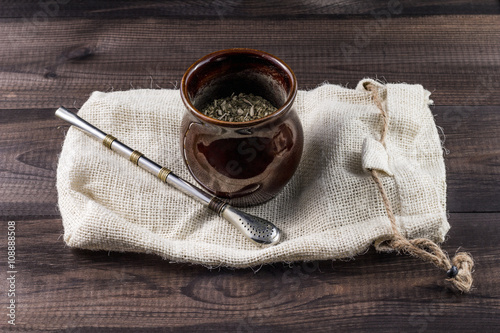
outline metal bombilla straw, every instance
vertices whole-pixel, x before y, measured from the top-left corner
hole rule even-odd
[[[177,176],[168,169],[157,164],[146,157],[141,153],[132,149],[119,141],[111,135],[105,133],[68,110],[62,107],[56,110],[55,115],[73,125],[97,140],[101,141],[106,147],[128,159],[135,164],[158,177],[162,181],[176,188],[182,192],[196,199],[213,211],[230,222],[244,234],[248,239],[261,246],[275,245],[280,241],[281,233],[279,229],[269,221],[243,212],[231,206],[220,199],[205,192]]]

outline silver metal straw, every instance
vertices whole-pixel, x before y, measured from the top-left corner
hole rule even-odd
[[[186,194],[196,199],[222,217],[229,221],[245,235],[248,239],[261,246],[275,245],[280,241],[281,233],[279,229],[269,221],[243,212],[231,206],[220,199],[205,192],[177,176],[168,169],[157,164],[146,157],[141,153],[132,149],[119,141],[111,135],[105,133],[68,110],[62,107],[56,110],[55,115],[73,125],[103,143],[108,148],[128,159],[140,167],[155,175],[162,181],[176,188]]]

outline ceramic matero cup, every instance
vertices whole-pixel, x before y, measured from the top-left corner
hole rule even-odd
[[[290,179],[297,168],[302,154],[303,144],[303,133],[301,124],[293,105],[297,90],[296,78],[289,66],[279,59],[270,54],[257,50],[241,48],[222,50],[206,55],[193,64],[184,74],[181,84],[181,97],[187,109],[182,121],[180,136],[182,155],[191,174],[202,187],[213,194],[236,206],[247,206],[260,204],[274,197]],[[251,93],[266,99],[278,109],[269,115],[255,120],[240,122],[223,121],[204,115],[201,110],[216,99],[229,97],[234,93]]]

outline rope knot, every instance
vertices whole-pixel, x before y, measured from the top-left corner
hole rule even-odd
[[[469,292],[472,286],[473,279],[472,276],[474,264],[472,257],[469,253],[463,252],[458,252],[453,258],[451,262],[451,266],[450,271],[454,267],[456,268],[456,272],[455,276],[451,277],[449,276],[447,280],[453,284],[456,288],[462,292]]]

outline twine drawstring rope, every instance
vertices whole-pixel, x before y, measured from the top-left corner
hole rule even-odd
[[[447,272],[447,280],[461,292],[469,292],[473,281],[472,274],[474,262],[470,254],[463,252],[459,252],[450,260],[449,256],[435,243],[430,240],[425,238],[407,239],[399,232],[391,205],[378,173],[375,169],[370,169],[371,175],[378,188],[382,198],[393,232],[392,238],[385,243],[398,252],[404,252],[432,263]],[[375,85],[371,83],[365,83],[364,88],[371,92],[374,103],[381,112],[383,122],[383,126],[380,142],[385,148],[385,140],[388,130],[389,125],[387,112],[383,106],[379,93],[379,88]]]

